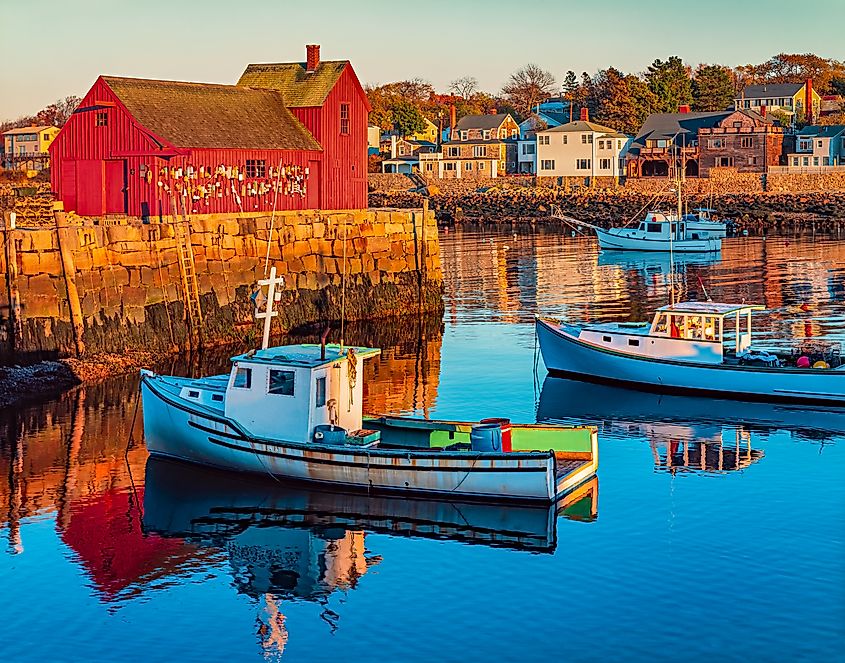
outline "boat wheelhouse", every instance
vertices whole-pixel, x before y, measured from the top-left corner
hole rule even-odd
[[[709,208],[696,208],[682,217],[687,226],[687,230],[692,234],[696,234],[701,237],[714,238],[726,238],[729,222],[723,220],[719,220],[714,217],[716,210]]]
[[[756,305],[703,302],[685,302],[665,306],[657,310],[651,323],[598,323],[577,327],[549,318],[538,318],[536,324],[541,352],[550,373],[585,380],[618,384],[635,388],[670,393],[694,392],[726,398],[845,405],[845,366],[842,362],[838,345],[821,343],[795,348],[787,352],[752,348],[752,313],[764,308]]]

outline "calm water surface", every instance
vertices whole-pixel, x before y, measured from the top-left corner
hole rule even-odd
[[[367,409],[454,418],[506,416],[515,420],[586,421],[600,425],[600,477],[556,510],[492,507],[333,495],[148,460],[139,425],[129,441],[138,386],[135,377],[78,389],[47,405],[0,412],[0,616],[0,660],[147,661],[282,660],[288,661],[695,660],[845,661],[845,413],[647,395],[547,378],[536,359],[532,317],[537,310],[575,320],[641,319],[665,302],[669,265],[662,257],[598,254],[594,242],[557,236],[454,233],[442,237],[447,297],[446,319],[352,327],[353,342],[379,343],[386,352],[368,367]],[[845,243],[818,239],[728,239],[719,259],[679,259],[676,278],[686,297],[765,303],[774,313],[756,324],[766,344],[784,346],[806,338],[845,341]],[[225,367],[225,357],[215,356],[183,370],[198,372]]]

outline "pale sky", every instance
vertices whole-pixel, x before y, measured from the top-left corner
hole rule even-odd
[[[477,77],[482,89],[496,93],[514,70],[533,61],[562,78],[567,70],[591,72],[613,66],[627,73],[643,71],[652,60],[678,54],[687,64],[718,63],[732,66],[763,61],[779,52],[813,52],[823,57],[845,60],[845,38],[835,36],[845,21],[845,0],[814,0],[808,21],[798,19],[801,5],[793,0],[710,0],[703,2],[656,0],[602,0],[598,2],[506,2],[499,0],[342,1],[338,0],[203,0],[2,0],[0,14],[0,121],[34,113],[59,98],[73,94],[83,96],[99,74],[225,83],[234,83],[246,65],[253,62],[305,61],[305,43],[321,43],[323,59],[350,59],[362,83],[383,83],[414,77],[423,77],[443,92],[451,80],[468,74]]]

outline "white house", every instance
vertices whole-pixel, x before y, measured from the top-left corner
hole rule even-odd
[[[586,109],[582,109],[581,119],[552,128],[537,132],[537,146],[536,151],[537,177],[618,177],[625,174],[624,159],[631,138],[609,127],[590,122],[587,116]]]

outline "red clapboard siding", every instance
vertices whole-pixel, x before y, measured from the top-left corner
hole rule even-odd
[[[323,206],[328,209],[357,209],[367,207],[367,140],[368,108],[365,94],[352,69],[351,65],[347,65],[326,100],[322,109],[319,141],[324,149],[322,175]],[[347,136],[340,133],[340,103],[350,103],[350,132]]]
[[[168,216],[171,212],[171,201],[177,191],[177,211],[195,214],[248,212],[278,210],[366,208],[367,202],[367,184],[366,175],[368,107],[366,97],[351,65],[347,65],[322,107],[290,108],[322,147],[324,151],[217,149],[193,148],[169,144],[136,121],[103,79],[98,79],[50,147],[53,190],[66,209],[93,216],[125,213],[131,216]],[[265,161],[268,174],[259,180],[229,181],[221,194],[204,195],[195,187],[203,183],[200,178],[190,181],[190,193],[181,191],[183,180],[176,187],[174,179],[161,173],[172,169],[234,167],[244,174],[247,160]],[[276,197],[272,190],[260,195],[243,195],[246,183],[259,182],[272,186],[276,180],[269,176],[269,167],[276,169],[280,164],[284,167],[308,168],[305,193],[279,193]],[[342,103],[349,103],[349,134],[340,134],[340,109]],[[107,126],[97,126],[97,115],[106,112]],[[230,191],[233,183],[238,196]]]

